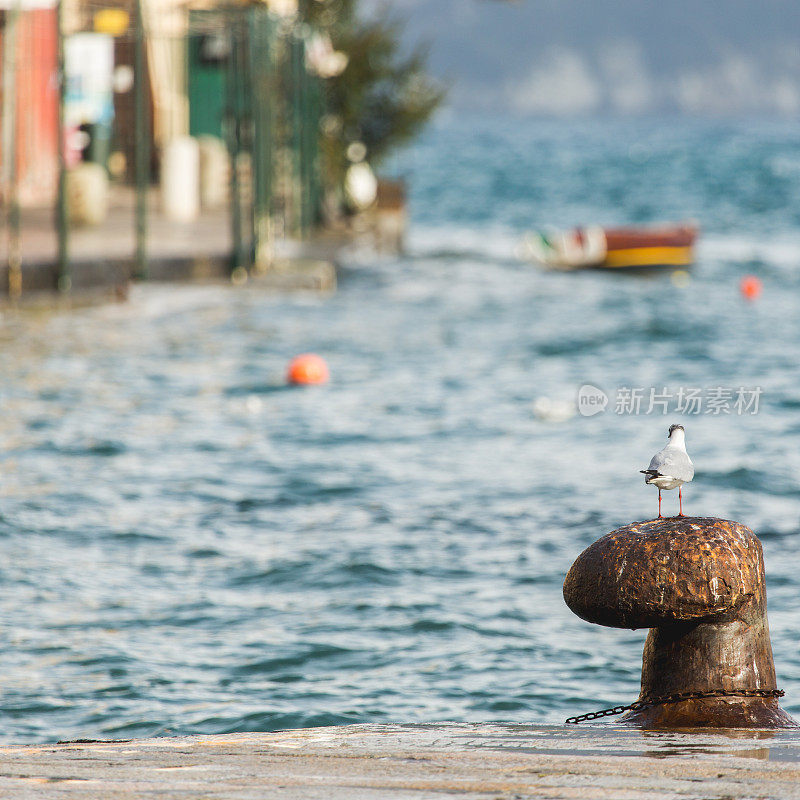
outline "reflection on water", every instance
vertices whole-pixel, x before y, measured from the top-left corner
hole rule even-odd
[[[763,730],[723,729],[711,731],[707,729],[690,729],[666,732],[642,731],[622,725],[599,723],[587,725],[559,727],[543,725],[498,725],[488,730],[481,726],[480,742],[473,738],[474,732],[468,728],[452,732],[453,744],[539,754],[612,757],[644,757],[662,759],[681,757],[723,757],[792,762],[800,762],[800,732],[788,730],[767,731]],[[741,747],[744,741],[769,743],[759,747]]]

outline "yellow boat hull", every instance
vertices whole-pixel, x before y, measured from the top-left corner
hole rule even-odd
[[[687,266],[693,263],[693,248],[685,247],[655,246],[657,247],[643,247],[627,248],[608,251],[604,260],[600,266],[610,268],[642,267],[651,266]]]

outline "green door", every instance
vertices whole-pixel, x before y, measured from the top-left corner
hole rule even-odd
[[[190,15],[190,35],[188,43],[188,60],[189,130],[191,136],[210,135],[223,138],[223,123],[226,99],[226,73],[231,53],[231,38],[224,26],[211,24],[211,15],[218,20],[220,12],[208,11],[192,11]]]

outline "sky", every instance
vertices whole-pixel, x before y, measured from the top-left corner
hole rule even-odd
[[[700,115],[763,115],[789,117],[800,115],[800,4],[795,0],[587,0],[389,0],[362,0],[364,9],[372,12],[387,5],[406,22],[406,38],[409,43],[425,41],[430,45],[430,72],[451,86],[450,104],[457,109],[484,111],[509,111],[525,115],[570,116],[604,113],[636,115],[667,112]]]

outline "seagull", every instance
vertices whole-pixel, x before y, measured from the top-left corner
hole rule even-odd
[[[674,424],[669,427],[668,436],[669,440],[667,445],[653,456],[648,469],[639,471],[646,475],[645,482],[656,486],[659,491],[659,511],[658,518],[662,518],[661,509],[661,491],[679,488],[679,496],[680,512],[678,516],[683,516],[681,486],[686,482],[690,482],[694,475],[694,467],[687,453],[685,445],[685,431],[682,425]]]

